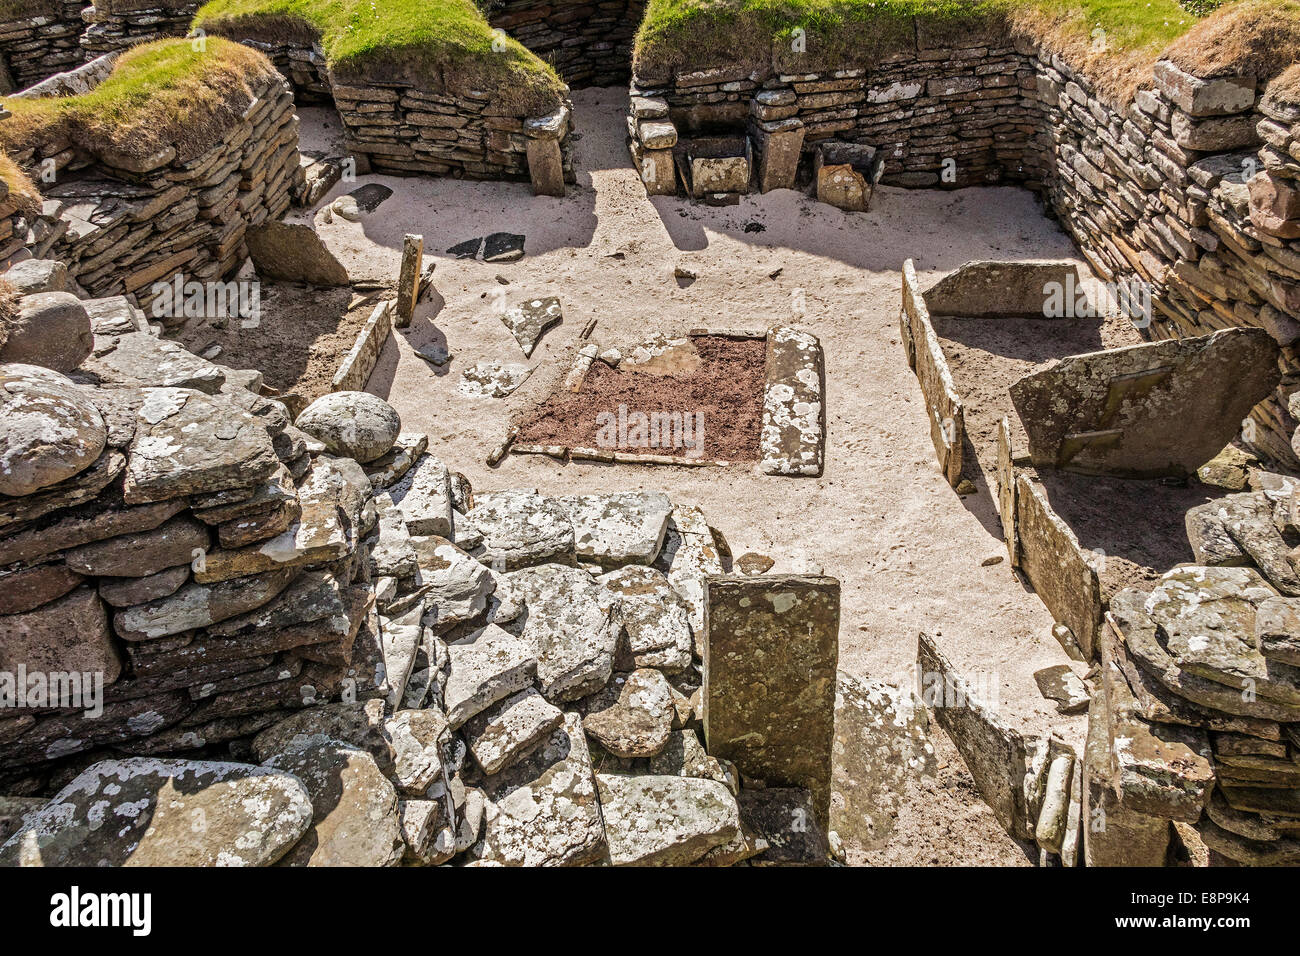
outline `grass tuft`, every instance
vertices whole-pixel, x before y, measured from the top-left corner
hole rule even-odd
[[[220,38],[209,38],[201,50],[186,39],[166,39],[135,47],[118,58],[110,75],[98,87],[80,96],[35,99],[10,99],[5,102],[13,115],[0,124],[0,146],[11,152],[65,142],[96,156],[107,151],[141,158],[173,146],[182,160],[197,156],[220,141],[254,101],[253,88],[278,75],[266,57],[257,51]]]
[[[15,204],[19,212],[28,217],[34,216],[40,210],[42,198],[33,181],[6,152],[0,151],[0,179],[8,188],[7,201]]]

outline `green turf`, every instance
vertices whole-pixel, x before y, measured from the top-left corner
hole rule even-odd
[[[523,107],[540,113],[558,106],[564,86],[551,67],[516,41],[494,31],[472,0],[213,0],[199,10],[194,26],[229,35],[275,36],[278,31],[288,34],[306,24],[318,36],[332,70],[345,79],[378,80],[400,77],[422,83],[425,89],[482,89],[502,101],[519,103]]]
[[[1081,36],[1100,36],[1093,31],[1102,30],[1109,49],[1118,51],[1165,47],[1199,19],[1174,0],[650,0],[635,45],[638,65],[710,65],[724,62],[761,63],[774,48],[780,63],[802,29],[806,46],[805,62],[819,66],[869,64],[892,51],[911,46],[914,17],[923,20],[929,29],[957,35],[982,19],[1001,24],[1015,11],[1036,13],[1045,20],[1064,21]]]
[[[12,116],[0,124],[0,143],[12,152],[46,141],[68,139],[89,149],[106,148],[132,155],[147,155],[167,146],[177,146],[182,153],[192,154],[216,142],[251,102],[248,79],[273,76],[272,69],[262,56],[247,47],[214,37],[199,45],[187,39],[160,40],[133,48],[118,59],[111,74],[93,90],[79,96],[5,100]]]

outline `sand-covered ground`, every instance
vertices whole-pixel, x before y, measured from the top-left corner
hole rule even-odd
[[[436,261],[433,300],[422,305],[411,328],[394,332],[367,387],[396,406],[407,429],[428,432],[431,449],[478,488],[538,487],[544,494],[661,488],[676,501],[699,504],[737,556],[752,551],[773,557],[778,571],[819,567],[842,582],[841,669],[898,684],[908,681],[919,631],[938,635],[943,649],[1014,727],[1036,734],[1057,726],[1080,745],[1085,718],[1063,718],[1037,693],[1032,671],[1067,660],[1051,634],[1052,617],[1007,565],[990,490],[959,498],[938,473],[920,390],[898,343],[899,267],[910,256],[924,280],[973,259],[1066,257],[1076,254],[1069,240],[1023,189],[989,188],[952,191],[880,189],[868,214],[847,214],[789,190],[747,197],[737,206],[713,209],[673,197],[647,198],[624,147],[626,88],[576,91],[578,185],[563,199],[534,197],[526,184],[368,176],[396,193],[362,222],[318,222],[318,231],[355,277],[395,277],[404,233],[422,233],[427,261]],[[513,454],[493,469],[484,460],[504,435],[510,416],[537,401],[564,371],[588,320],[598,320],[592,340],[603,347],[637,342],[656,332],[795,324],[814,331],[825,349],[827,385],[826,468],[822,478],[764,477],[751,464],[719,468],[616,467]],[[895,845],[872,859],[900,863],[1026,863],[978,800],[952,745],[944,742],[954,784],[918,788],[915,802],[901,815]],[[527,360],[498,316],[505,304],[547,295],[559,296],[565,316]],[[538,369],[522,389],[506,399],[470,399],[457,392],[461,369],[480,361],[526,362]],[[443,250],[496,230],[526,235],[525,258],[513,264],[457,260]],[[337,118],[304,108],[303,147],[327,145],[338,133]],[[414,348],[444,342],[453,359],[438,369],[416,355]],[[674,277],[679,265],[697,274],[695,282]],[[952,837],[953,815],[960,813],[962,840]],[[327,199],[356,187],[340,183]]]

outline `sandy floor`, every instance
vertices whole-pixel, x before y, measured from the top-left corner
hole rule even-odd
[[[988,489],[961,500],[938,473],[919,387],[907,366],[897,334],[902,259],[912,257],[924,279],[972,259],[1070,257],[1074,246],[1024,191],[1007,188],[944,192],[880,188],[869,214],[847,214],[788,190],[748,197],[737,207],[709,208],[672,197],[647,198],[624,148],[625,88],[576,92],[578,186],[563,200],[533,197],[527,185],[363,176],[392,187],[396,193],[365,221],[320,223],[319,232],[356,277],[396,276],[403,233],[423,233],[426,256],[437,260],[434,301],[422,306],[412,327],[393,334],[367,387],[399,409],[405,428],[429,433],[431,450],[468,476],[477,490],[533,485],[548,493],[662,488],[678,502],[700,504],[737,556],[749,550],[773,556],[777,571],[819,566],[842,581],[841,667],[899,685],[909,680],[918,632],[938,633],[941,646],[986,698],[996,697],[1007,722],[1031,734],[1057,727],[1081,744],[1084,719],[1060,717],[1038,694],[1031,672],[1067,660],[1049,632],[1053,621],[1035,595],[1014,576],[1007,563],[982,564],[1005,553]],[[512,456],[490,469],[484,459],[504,435],[510,416],[533,403],[565,368],[585,324],[594,317],[599,323],[591,340],[605,346],[635,342],[656,331],[798,324],[818,334],[826,353],[828,424],[825,476],[817,479],[767,478],[748,465],[700,469],[563,464],[540,456]],[[560,297],[565,321],[546,333],[530,361],[539,371],[509,399],[468,399],[456,392],[460,369],[479,361],[525,361],[498,315],[506,305],[546,294]],[[493,230],[526,234],[526,258],[509,265],[456,260],[442,250]],[[884,854],[892,862],[983,862],[992,856],[977,845],[938,852],[915,835],[905,839],[916,850]],[[304,145],[327,146],[338,125],[321,111],[303,110]],[[454,359],[437,370],[415,355],[412,346],[445,341]],[[950,805],[931,801],[915,809],[941,841]],[[1002,861],[1024,856],[992,825],[989,840],[1003,839]],[[678,264],[695,271],[699,280],[683,284],[673,276]],[[991,815],[967,794],[970,815]],[[356,184],[337,185],[327,200]]]

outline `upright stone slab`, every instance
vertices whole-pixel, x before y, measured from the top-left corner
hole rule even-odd
[[[798,167],[806,131],[803,121],[791,116],[788,120],[760,124],[755,134],[755,139],[759,156],[758,163],[758,188],[764,193],[777,189],[795,189]]]
[[[1185,477],[1216,456],[1241,428],[1242,421],[1256,404],[1271,395],[1279,380],[1277,344],[1265,330],[1238,328],[1198,337],[1147,343],[1068,357],[1011,385],[1010,394],[1025,428],[1034,465],[1085,473],[1138,478]]]
[[[971,317],[1055,317],[1048,314],[1047,306],[1053,292],[1072,301],[1081,281],[1078,264],[1071,260],[1028,260],[1024,261],[970,261],[942,277],[922,294],[931,315]]]
[[[825,576],[775,575],[750,577],[712,576],[705,580],[704,727],[709,754],[733,761],[744,775],[773,785],[804,787],[813,792],[815,808],[823,828],[828,824],[832,767],[840,595],[839,581]]]

